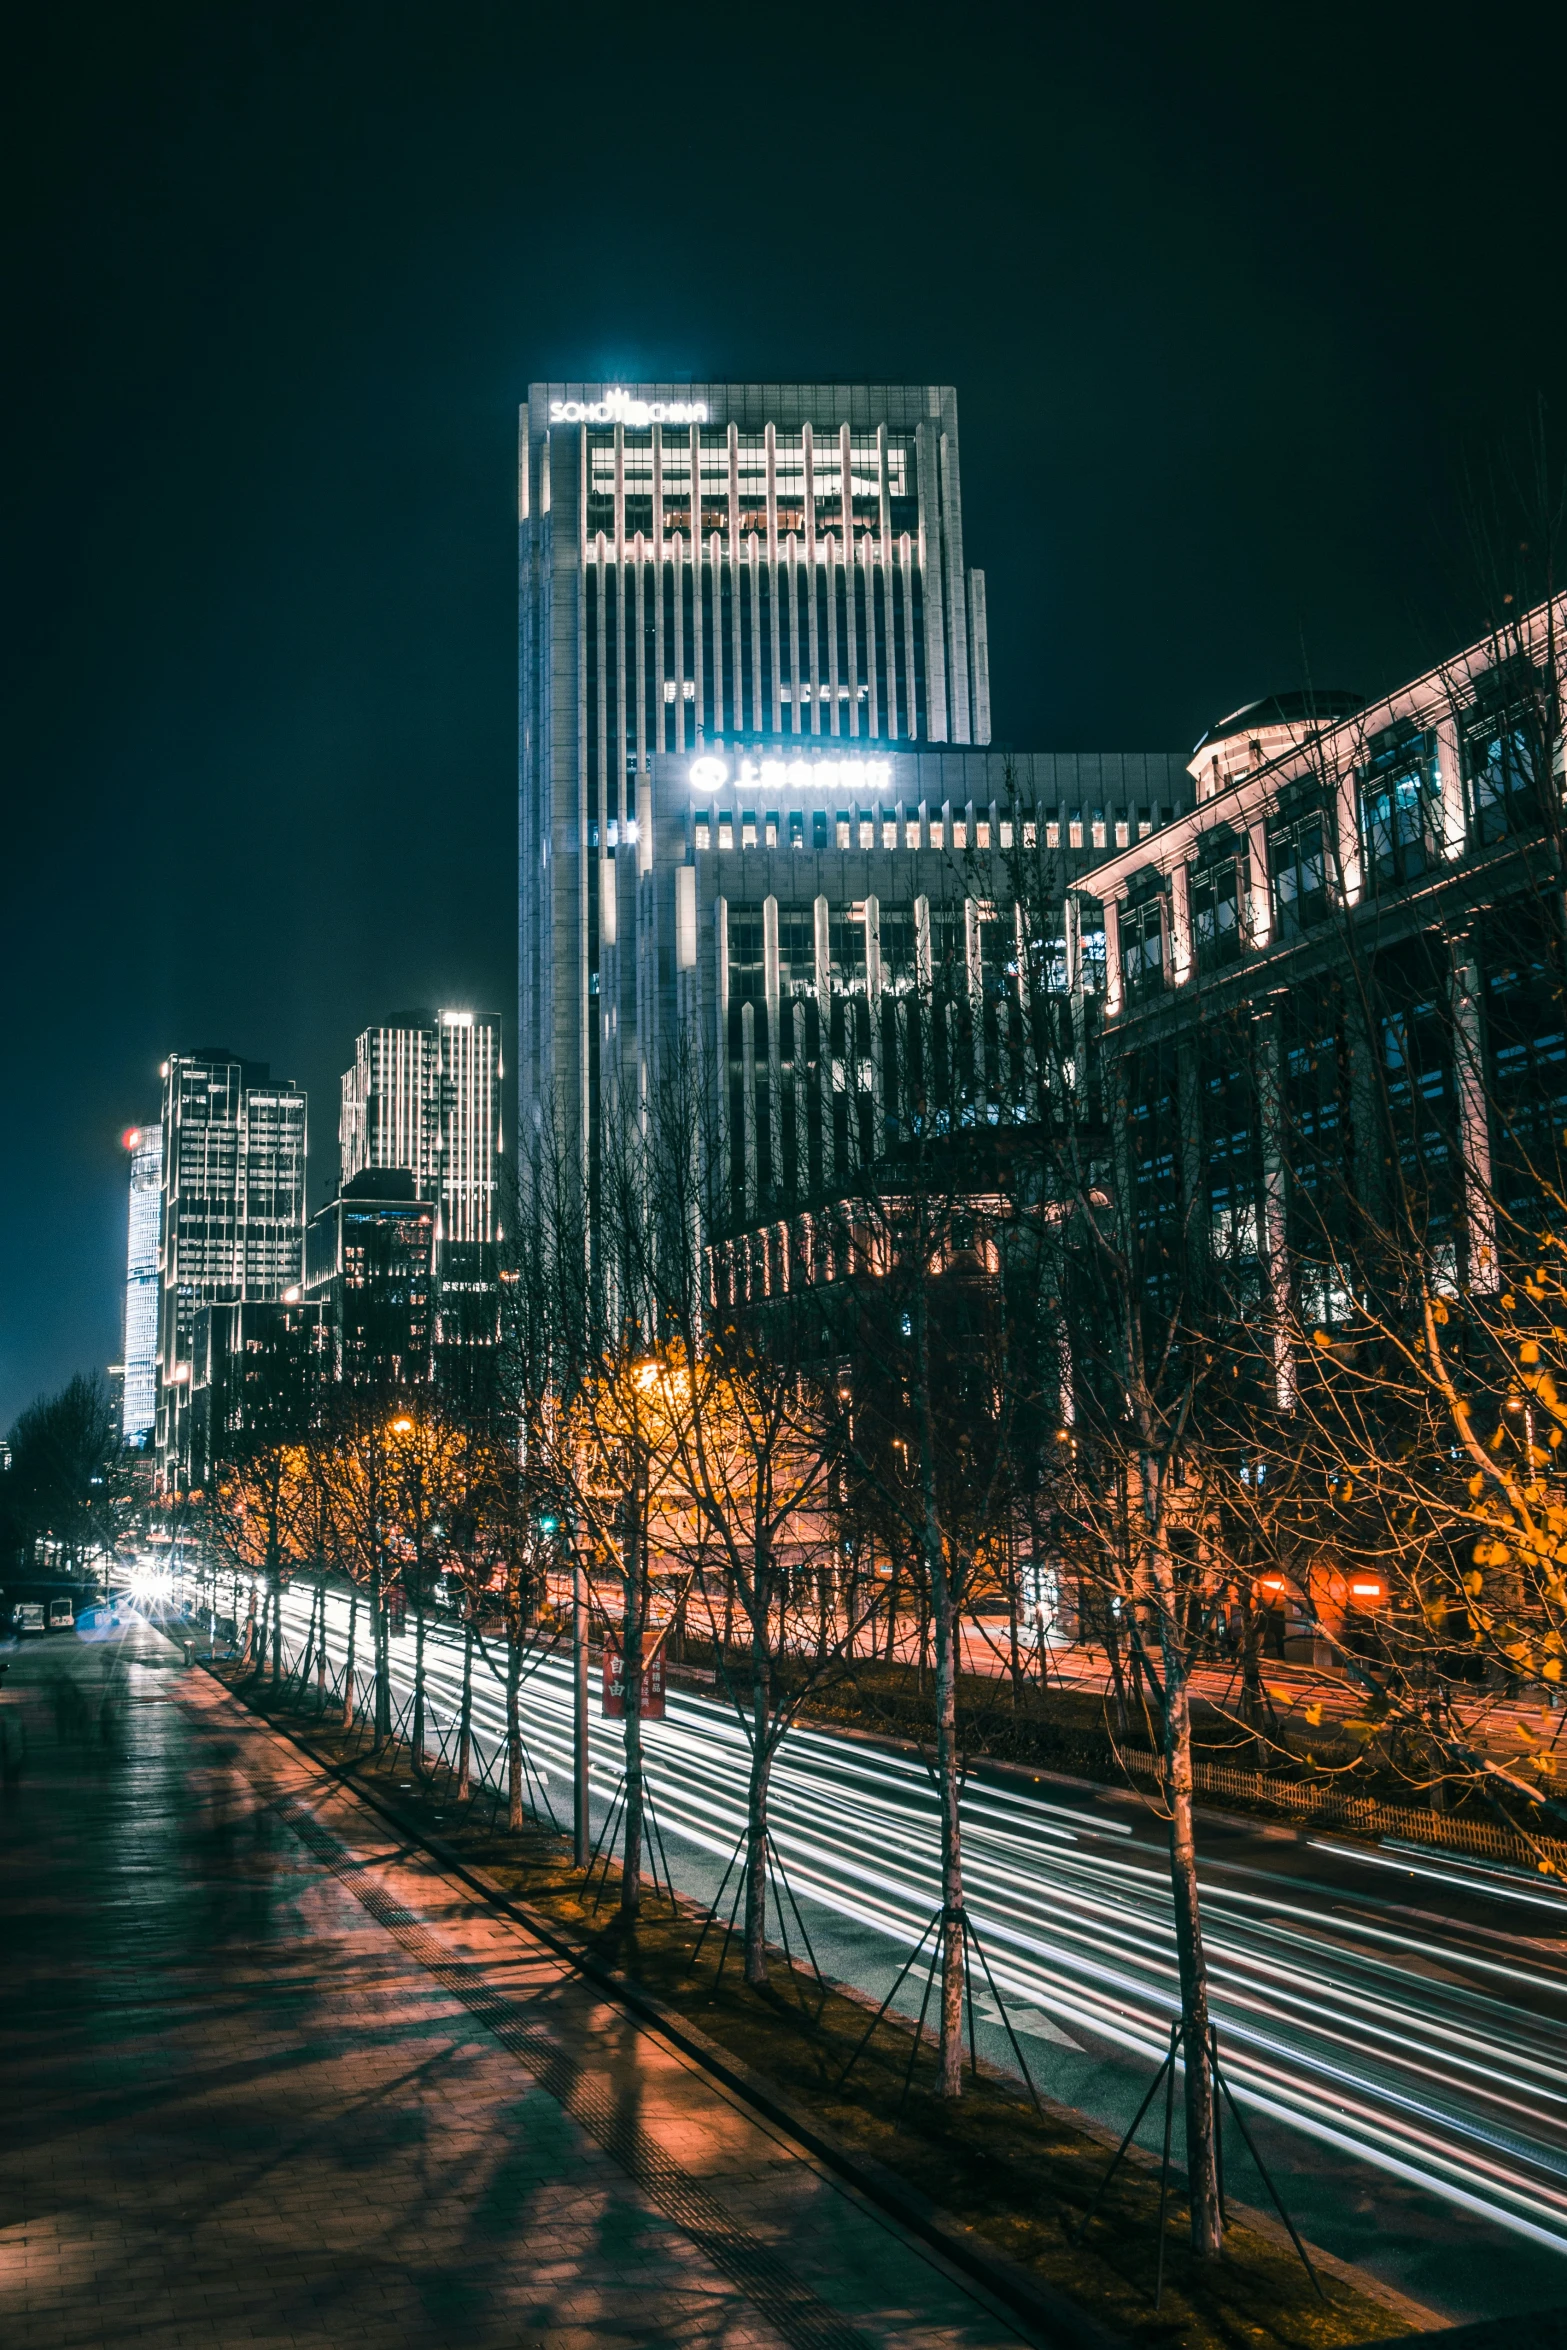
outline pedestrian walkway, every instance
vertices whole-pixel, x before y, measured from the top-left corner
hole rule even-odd
[[[0,1708],[7,1762],[0,1844],[4,2131],[0,2133],[0,2337],[11,2350],[288,2344],[291,2350],[450,2344],[465,2350],[640,2350],[640,2345],[807,2350],[992,2350],[1019,2338],[967,2285],[694,2068],[332,1784],[145,1625],[100,1643],[50,1638],[15,1653]]]

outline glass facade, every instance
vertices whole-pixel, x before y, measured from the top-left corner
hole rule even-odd
[[[159,1315],[158,1270],[161,1218],[162,1128],[157,1124],[129,1132],[125,1140],[130,1156],[127,1271],[123,1324],[122,1442],[128,1447],[139,1448],[154,1429],[156,1419],[158,1323]]]
[[[202,1307],[278,1300],[302,1279],[307,1097],[291,1084],[273,1082],[266,1066],[216,1054],[173,1055],[164,1068],[156,1451],[165,1484],[178,1484],[189,1469],[188,1419],[196,1316]]]

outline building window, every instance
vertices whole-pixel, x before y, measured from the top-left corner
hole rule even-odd
[[[1285,938],[1296,938],[1327,918],[1332,908],[1331,886],[1335,868],[1329,811],[1317,809],[1305,814],[1279,816],[1268,828],[1268,852],[1273,903],[1278,933]]]
[[[1068,847],[1081,850],[1084,844],[1083,822],[1081,810],[1075,809],[1070,812],[1068,820]]]
[[[1538,827],[1543,813],[1541,786],[1546,767],[1542,758],[1534,674],[1525,663],[1508,662],[1481,682],[1476,705],[1463,728],[1463,763],[1471,845],[1486,846]]]
[[[1144,1000],[1163,991],[1167,961],[1165,941],[1165,900],[1162,890],[1135,906],[1123,902],[1119,914],[1119,935],[1124,990],[1129,1003]]]
[[[919,809],[915,807],[904,807],[904,836],[906,849],[918,849],[919,845],[920,824]]]
[[[1202,976],[1230,966],[1240,959],[1246,940],[1245,912],[1248,866],[1244,855],[1228,854],[1191,870],[1189,885],[1193,943],[1197,970]]]
[[[1094,809],[1091,818],[1091,834],[1092,846],[1098,850],[1107,847],[1107,833],[1105,816],[1102,810]]]
[[[1433,742],[1406,729],[1401,738],[1375,747],[1359,777],[1359,820],[1363,866],[1367,887],[1380,893],[1421,877],[1438,865],[1441,851],[1441,802]]]

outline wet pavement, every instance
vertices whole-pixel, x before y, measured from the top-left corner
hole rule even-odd
[[[497,1919],[245,1712],[149,1627],[133,1621],[99,1642],[61,1635],[15,1649],[0,1703],[0,2011],[7,2121],[0,2138],[0,2335],[9,2350],[86,2350],[86,2345],[527,2346],[543,2350],[632,2350],[652,2344],[821,2350],[989,2350],[1019,2337],[972,2289],[506,1921]]]

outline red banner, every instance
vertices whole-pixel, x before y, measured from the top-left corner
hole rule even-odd
[[[659,1720],[665,1717],[665,1660],[660,1633],[650,1631],[643,1634],[643,1665],[639,1711],[641,1718]],[[602,1712],[606,1719],[623,1719],[625,1714],[625,1692],[621,1650],[611,1639],[606,1638],[603,1654]]]

